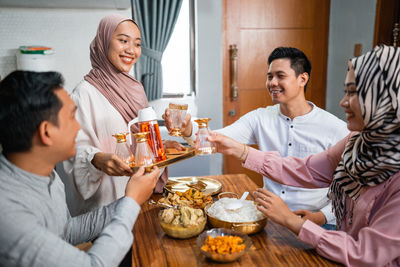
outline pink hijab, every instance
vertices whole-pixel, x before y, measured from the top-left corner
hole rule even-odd
[[[132,19],[119,14],[114,14],[105,17],[100,21],[96,36],[90,46],[90,58],[93,69],[83,78],[99,90],[107,99],[111,104],[121,115],[127,123],[137,117],[138,111],[148,106],[148,100],[141,83],[127,73],[118,71],[107,58],[109,45],[111,37],[119,24],[124,21],[129,20],[136,24]],[[134,126],[134,131],[138,130],[137,126]]]
[[[148,100],[141,83],[127,73],[118,71],[107,58],[109,45],[111,37],[119,24],[124,21],[129,20],[136,24],[132,19],[119,14],[114,14],[105,17],[100,21],[96,35],[90,46],[90,58],[92,66],[91,71],[83,78],[98,89],[121,115],[124,119],[126,123],[137,117],[138,111],[148,106]],[[168,178],[168,172],[166,169],[159,178],[154,192],[161,193]],[[138,125],[133,126],[135,132],[138,132]]]

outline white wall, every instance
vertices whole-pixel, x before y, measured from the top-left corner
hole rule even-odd
[[[198,117],[208,117],[212,119],[209,124],[211,129],[218,129],[223,126],[222,87],[222,0],[197,0],[198,24],[198,47],[197,53],[198,63],[197,69],[198,77],[198,91],[196,99],[198,112]],[[210,174],[222,174],[222,156],[219,154],[210,156]]]
[[[0,74],[3,78],[17,68],[15,55],[19,46],[24,45],[43,45],[52,47],[56,52],[55,56],[57,63],[56,70],[62,73],[65,79],[65,89],[70,92],[75,86],[91,68],[89,56],[89,46],[96,33],[97,27],[99,22],[104,16],[114,13],[120,13],[130,17],[131,13],[130,9],[119,10],[115,9],[61,9],[39,8],[0,8],[0,34],[1,38],[0,49]]]
[[[345,120],[343,109],[339,106],[339,102],[344,94],[344,81],[347,70],[347,61],[353,57],[354,49],[354,44],[361,43],[364,53],[372,49],[373,44],[374,28],[376,8],[376,0],[331,0],[329,40],[327,75],[326,110]]]

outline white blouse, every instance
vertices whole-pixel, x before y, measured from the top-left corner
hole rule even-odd
[[[95,168],[91,162],[95,154],[99,152],[110,153],[115,153],[116,141],[113,134],[127,131],[127,124],[121,115],[97,89],[87,81],[83,80],[77,86],[71,94],[71,98],[75,101],[77,107],[76,117],[82,128],[79,132],[76,141],[76,146],[77,152],[75,157],[63,162],[64,174],[61,170],[60,175],[66,187],[67,200],[70,211],[73,216],[79,214],[89,211],[101,206],[107,205],[117,199],[121,198],[125,193],[125,188],[129,178],[128,176],[109,176],[103,172]]]

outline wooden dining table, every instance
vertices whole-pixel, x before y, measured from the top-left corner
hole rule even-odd
[[[223,264],[211,261],[204,256],[196,245],[196,237],[182,240],[169,237],[163,231],[158,220],[159,207],[145,203],[138,217],[133,230],[134,238],[132,249],[132,266],[188,266],[192,267],[199,266],[340,266],[340,264],[335,263],[317,254],[315,249],[298,240],[296,236],[284,227],[269,221],[263,230],[256,234],[250,235],[253,243],[249,250],[240,258],[237,261]],[[230,174],[228,175],[205,176],[219,181],[222,185],[222,192],[233,192],[240,195],[246,191],[252,192],[258,187],[246,174]],[[162,195],[152,195],[152,200],[157,201]],[[206,229],[212,228],[207,224]],[[250,194],[247,199],[253,198]]]

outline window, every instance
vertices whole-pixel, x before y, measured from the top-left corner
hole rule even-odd
[[[195,0],[183,0],[179,15],[175,27],[168,44],[163,54],[162,60],[163,78],[163,97],[177,97],[191,94],[191,93],[195,92],[195,60],[194,20],[194,12]]]

